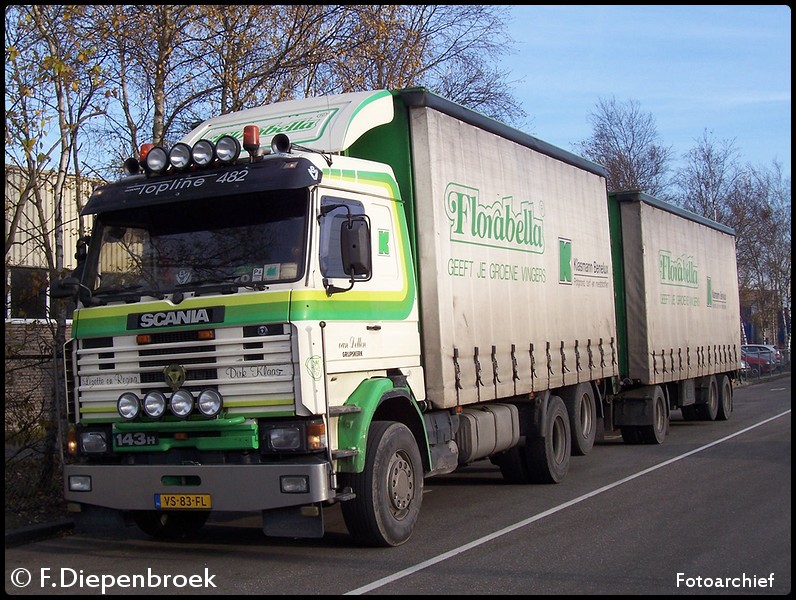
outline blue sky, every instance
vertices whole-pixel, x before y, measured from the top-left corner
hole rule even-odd
[[[706,129],[715,141],[734,140],[740,162],[768,168],[774,159],[780,162],[787,177],[791,174],[791,11],[787,5],[747,6],[518,6],[513,9],[514,18],[508,30],[516,42],[516,52],[502,63],[513,83],[514,94],[527,114],[526,132],[571,152],[574,143],[589,138],[592,132],[589,115],[595,111],[598,100],[614,98],[619,102],[638,101],[640,110],[654,117],[661,145],[671,147],[678,166],[681,155],[691,149]]]

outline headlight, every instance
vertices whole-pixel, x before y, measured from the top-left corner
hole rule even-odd
[[[187,390],[179,390],[172,395],[169,404],[172,413],[179,417],[184,418],[188,417],[191,413],[193,409],[194,403],[192,395]]]
[[[280,476],[280,488],[283,493],[309,493],[309,479],[305,476]]]
[[[150,418],[160,418],[164,413],[166,409],[166,404],[167,404],[165,396],[160,392],[155,391],[147,394],[143,401],[143,410]]]
[[[70,475],[68,479],[68,486],[70,491],[83,492],[90,492],[92,489],[92,482],[90,476],[78,475]]]
[[[284,427],[271,429],[268,433],[268,439],[269,447],[276,451],[295,450],[301,448],[301,431],[299,427],[291,426],[293,427]]]
[[[308,420],[296,420],[272,421],[265,419],[261,420],[260,449],[261,453],[284,453],[317,452],[322,451],[327,448],[326,426],[323,420],[319,418]]]
[[[86,431],[79,434],[79,443],[80,449],[83,454],[102,454],[108,452],[108,442],[105,433],[100,431]]]
[[[126,392],[121,395],[117,401],[117,410],[121,417],[129,421],[135,419],[140,414],[140,403],[138,397],[134,394],[130,392]]]
[[[215,417],[220,411],[223,404],[221,395],[216,390],[210,389],[205,389],[199,395],[197,401],[197,408],[202,414],[208,417]]]

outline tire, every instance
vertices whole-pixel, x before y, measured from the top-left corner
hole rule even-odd
[[[707,388],[703,388],[700,394],[706,402],[697,404],[696,409],[700,420],[707,421],[715,421],[717,417],[719,404],[719,394],[718,385],[715,377],[710,375]],[[703,397],[707,394],[707,398]]]
[[[371,424],[368,436],[365,466],[362,473],[342,473],[341,479],[344,486],[350,486],[356,497],[341,504],[343,517],[350,534],[356,543],[366,546],[382,547],[399,546],[410,538],[421,509],[424,476],[421,457],[415,438],[406,426],[396,422],[376,421]]]
[[[574,387],[567,388],[562,395],[563,400],[569,416],[571,435],[571,455],[585,456],[592,450],[596,437],[597,406],[592,386],[588,383],[581,383]]]
[[[638,433],[642,442],[648,444],[659,444],[663,443],[669,428],[669,414],[666,399],[662,389],[656,385],[654,390],[653,403],[653,424],[638,427]]]
[[[719,387],[719,399],[716,420],[724,421],[728,420],[733,409],[733,393],[732,384],[729,377],[726,375],[722,375]]]
[[[202,528],[210,515],[210,511],[133,511],[132,517],[137,526],[145,533],[153,537],[161,539],[176,539],[188,536]]]
[[[566,408],[562,399],[557,396],[550,396],[543,426],[543,438],[527,440],[524,449],[529,478],[532,483],[558,483],[564,479],[568,471],[571,454],[571,440],[570,423]]]

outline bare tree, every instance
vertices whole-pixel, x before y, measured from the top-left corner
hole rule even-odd
[[[755,331],[762,332],[761,338],[754,341],[774,340],[781,323],[788,334],[790,321],[791,245],[790,181],[783,177],[781,166],[775,162],[768,168],[756,168],[739,164],[734,140],[715,141],[706,129],[694,146],[684,157],[685,165],[676,171],[673,181],[678,188],[676,203],[693,212],[732,227],[735,231],[739,282],[742,306],[751,307],[749,313]]]
[[[791,343],[792,277],[792,217],[791,194],[791,179],[783,175],[782,165],[776,161],[771,164],[768,180],[770,184],[771,196],[777,223],[777,239],[773,248],[771,257],[773,270],[772,283],[780,298],[781,321],[784,334],[783,344],[790,350]]]
[[[424,86],[456,102],[512,124],[520,122],[526,115],[511,93],[507,74],[492,66],[500,56],[510,51],[512,41],[506,32],[508,7],[485,5],[162,5],[113,5],[109,7],[88,6],[97,28],[103,32],[108,55],[104,65],[108,72],[107,93],[111,103],[107,117],[94,123],[92,151],[97,171],[107,177],[119,175],[124,158],[136,155],[142,141],[169,145],[203,120],[212,116],[291,98],[355,91]]]
[[[356,25],[351,28],[354,44],[349,51],[340,55],[332,64],[333,79],[344,92],[368,89],[393,89],[423,86],[450,100],[496,119],[516,125],[527,115],[511,94],[508,74],[495,67],[500,57],[510,52],[513,42],[506,29],[510,7],[498,5],[366,5],[356,7],[351,13]]]
[[[676,172],[672,182],[679,188],[677,203],[688,210],[722,223],[729,224],[728,202],[740,173],[740,168],[737,162],[737,151],[733,140],[714,141],[711,134],[706,129],[700,138],[696,140],[696,144],[684,157],[684,164]]]
[[[771,218],[765,223],[765,233],[757,240],[760,245],[765,247],[762,263],[764,272],[759,278],[770,300],[767,306],[768,311],[762,316],[764,337],[770,343],[789,342],[791,296],[792,240],[791,197],[790,180],[783,177],[782,167],[777,161],[768,168],[750,168],[754,180],[767,200],[767,209],[764,213]],[[784,339],[777,339],[778,331],[784,331]]]
[[[632,99],[620,104],[615,98],[598,100],[595,112],[590,114],[589,119],[593,127],[593,137],[575,144],[575,148],[587,158],[605,167],[608,172],[607,184],[609,191],[639,190],[662,198],[665,190],[665,179],[672,156],[672,149],[659,144],[657,129],[652,115],[641,111],[639,102]]]
[[[116,102],[114,107],[120,123],[130,130],[129,138],[133,151],[137,150],[136,139],[142,129],[146,131],[146,140],[159,145],[167,141],[172,125],[187,105],[208,95],[207,74],[195,60],[200,43],[188,33],[203,14],[196,5],[114,5],[108,8],[92,6],[92,16],[108,40],[108,46],[112,51],[106,63],[109,73],[108,92]]]
[[[90,27],[86,27],[85,7],[70,5],[31,5],[6,9],[6,106],[14,109],[7,111],[6,140],[18,143],[6,151],[6,161],[15,165],[15,175],[19,185],[19,200],[6,208],[6,214],[12,213],[12,222],[6,233],[6,266],[14,246],[35,252],[39,264],[46,268],[49,280],[61,275],[64,269],[64,200],[69,174],[81,186],[79,164],[79,134],[83,123],[103,110],[96,96],[102,84],[101,73],[95,60],[97,43]],[[46,418],[38,420],[37,426],[42,432],[42,461],[39,482],[42,487],[52,483],[57,455],[58,430],[61,426],[62,375],[59,353],[65,339],[66,317],[64,304],[57,302],[51,305],[49,314],[47,334],[39,336],[40,356],[51,352],[53,369],[51,383],[52,395],[44,400],[43,409]]]
[[[6,258],[14,244],[19,244],[19,225],[22,212],[36,217],[29,220],[25,237],[39,244],[39,253],[53,277],[64,269],[63,226],[62,216],[64,191],[69,174],[80,185],[80,138],[84,124],[96,116],[104,113],[104,100],[100,93],[102,89],[102,71],[97,61],[97,39],[85,17],[85,7],[45,5],[15,7],[6,11],[6,106],[11,108],[6,111],[6,164],[12,164],[24,175],[20,178],[19,199],[12,207],[6,206],[6,215],[12,218],[6,233]],[[43,182],[52,188],[53,199],[44,199]]]
[[[197,63],[206,66],[197,70],[208,73],[207,89],[213,91],[210,105],[196,107],[218,114],[291,98],[356,91],[424,86],[454,101],[497,118],[516,122],[526,115],[511,94],[506,73],[490,66],[511,48],[512,41],[506,32],[508,7],[483,5],[280,5],[251,7],[239,6],[202,6],[203,18],[193,23],[192,37],[203,42],[204,51],[196,56]],[[191,116],[197,121],[202,115],[197,112]]]
[[[781,314],[788,313],[783,323],[789,332],[791,297],[791,215],[790,180],[783,178],[781,168],[775,162],[771,169],[745,167],[738,176],[728,199],[728,224],[735,228],[739,284],[743,304],[753,307],[751,319],[755,329],[761,333],[757,341],[774,343]]]
[[[339,5],[255,5],[211,6],[202,6],[202,19],[194,23],[192,34],[197,40],[203,40],[204,51],[196,56],[197,64],[204,65],[209,89],[213,91],[210,104],[203,107],[210,110],[210,114],[222,114],[273,102],[317,93],[319,67],[341,54],[345,56],[352,51],[348,21],[350,12],[356,8]],[[331,92],[325,84],[320,84],[321,93]]]

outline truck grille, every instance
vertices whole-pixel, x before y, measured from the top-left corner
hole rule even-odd
[[[170,397],[171,391],[164,376],[164,368],[176,364],[185,368],[186,378],[182,388],[195,393],[207,388],[217,389],[223,395],[226,416],[293,415],[296,398],[294,375],[297,371],[292,350],[292,328],[287,324],[216,328],[210,339],[202,339],[198,331],[151,333],[146,343],[139,344],[136,335],[86,339],[80,341],[76,354],[77,373],[76,388],[81,422],[117,420],[116,401],[123,392],[134,392],[140,397],[153,390],[158,390]]]

